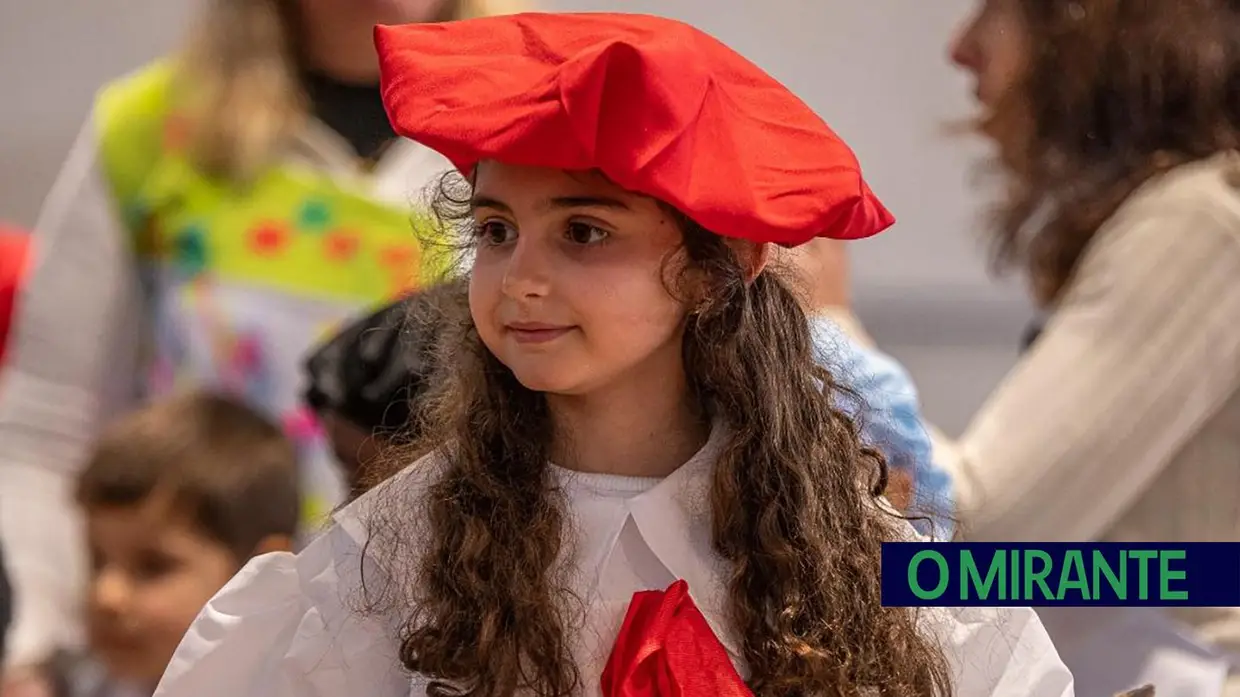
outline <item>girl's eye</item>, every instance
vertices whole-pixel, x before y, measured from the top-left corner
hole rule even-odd
[[[599,243],[607,239],[609,233],[601,228],[586,223],[578,222],[570,222],[566,230],[566,237],[575,244],[586,245]]]
[[[163,553],[154,551],[147,551],[142,554],[136,564],[136,572],[139,577],[145,579],[155,579],[163,576],[179,568],[181,562]]]
[[[504,244],[515,238],[517,232],[509,225],[499,220],[491,220],[475,224],[475,237],[477,242],[484,245],[492,246]]]

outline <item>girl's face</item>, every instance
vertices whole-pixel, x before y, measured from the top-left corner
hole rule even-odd
[[[1019,78],[1029,56],[1029,43],[1027,31],[1019,0],[978,0],[979,5],[951,43],[950,54],[952,62],[970,73],[974,79],[974,95],[983,106],[992,110]]]
[[[470,310],[482,341],[527,389],[579,397],[617,384],[665,386],[682,369],[681,342],[686,306],[669,292],[683,267],[682,234],[676,222],[652,199],[627,192],[598,175],[484,162],[477,168],[474,201],[477,247],[470,286]]]

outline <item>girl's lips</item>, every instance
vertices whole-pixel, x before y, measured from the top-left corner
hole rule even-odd
[[[566,334],[574,328],[568,327],[528,323],[507,325],[506,329],[518,343],[529,344],[539,344],[549,342]]]

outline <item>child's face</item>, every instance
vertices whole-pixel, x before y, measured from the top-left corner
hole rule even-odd
[[[355,488],[361,483],[360,478],[366,467],[380,455],[382,447],[386,442],[384,438],[373,434],[345,418],[334,413],[327,413],[321,420],[350,488]]]
[[[202,536],[157,500],[137,506],[97,508],[87,511],[87,533],[92,566],[88,603],[88,622],[91,648],[115,678],[153,687],[161,676],[179,642],[200,610],[239,568],[239,562],[227,548]]]
[[[622,383],[632,388],[666,388],[668,379],[682,372],[681,341],[686,309],[671,293],[683,262],[682,233],[675,221],[652,199],[624,191],[601,176],[486,162],[478,166],[475,182],[475,219],[479,234],[470,287],[470,309],[482,341],[529,389],[565,395],[583,395]]]

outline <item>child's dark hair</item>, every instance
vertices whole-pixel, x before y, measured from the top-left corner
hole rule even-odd
[[[886,467],[880,454],[860,443],[855,425],[831,404],[836,382],[815,360],[806,316],[796,297],[773,270],[748,281],[729,244],[681,216],[689,274],[706,279],[705,301],[692,311],[685,331],[684,364],[700,407],[730,428],[714,476],[712,495],[714,551],[730,563],[730,618],[740,636],[755,695],[856,695],[869,689],[890,697],[950,695],[949,665],[937,641],[920,632],[914,610],[882,607],[880,596],[880,551],[882,542],[900,539],[903,522],[882,510],[877,498],[885,485]],[[383,522],[379,515],[402,507],[398,501],[378,503],[371,546],[381,569],[409,582],[396,584],[415,611],[403,630],[400,655],[406,668],[437,680],[427,694],[501,697],[525,690],[543,696],[566,697],[582,689],[566,637],[571,599],[557,568],[569,523],[547,460],[551,427],[544,395],[524,388],[481,342],[463,298],[440,348],[454,360],[442,362],[436,392],[427,404],[424,449],[443,459],[444,469],[423,504],[429,536],[425,550],[413,550],[398,534],[400,520]],[[444,179],[435,207],[447,223],[467,216],[469,183]],[[403,497],[398,485],[377,495]],[[388,474],[411,460],[394,458]]]
[[[77,484],[76,499],[83,508],[129,507],[141,504],[165,496],[171,512],[185,517],[199,533],[227,547],[240,561],[250,558],[265,537],[276,535],[292,536],[297,530],[300,504],[296,455],[293,445],[275,425],[250,408],[230,398],[197,392],[156,403],[118,420],[106,428]]]
[[[308,384],[304,400],[319,414],[335,413],[367,432],[399,440],[411,440],[421,437],[414,429],[418,422],[414,415],[434,368],[434,353],[443,313],[442,306],[453,301],[463,288],[456,281],[422,288],[352,323],[315,349],[305,363]]]

